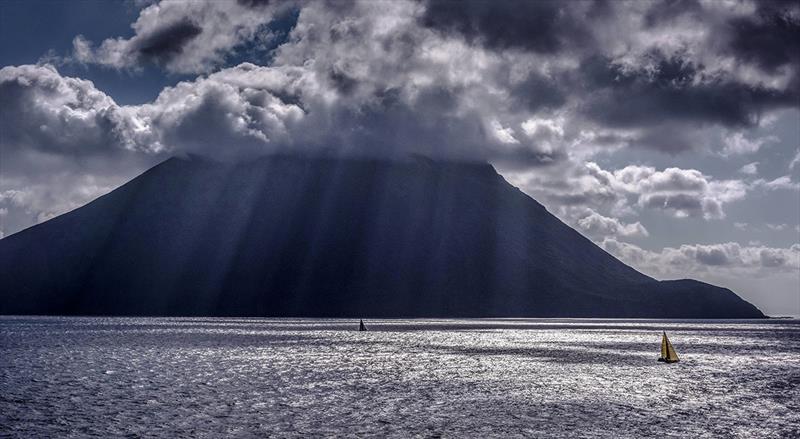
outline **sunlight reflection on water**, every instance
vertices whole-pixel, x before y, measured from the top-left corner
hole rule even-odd
[[[288,436],[315,435],[398,436],[465,436],[634,437],[664,435],[691,437],[746,436],[799,437],[800,428],[800,321],[687,321],[531,319],[455,320],[368,320],[369,333],[357,332],[358,320],[308,319],[104,318],[0,317],[0,434],[21,437],[108,435]],[[656,362],[661,330],[667,330],[682,360],[672,366]]]

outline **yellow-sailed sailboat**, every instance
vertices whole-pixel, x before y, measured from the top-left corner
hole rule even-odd
[[[668,338],[667,337],[664,331],[661,344],[661,355],[658,361],[662,362],[671,363],[678,362],[679,360],[678,356]]]

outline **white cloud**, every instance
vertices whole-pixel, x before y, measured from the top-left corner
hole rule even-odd
[[[344,7],[326,2],[275,3],[254,7],[255,2],[187,2],[169,0],[143,5],[130,38],[111,38],[96,44],[79,35],[73,42],[73,59],[126,70],[155,62],[169,72],[208,74],[163,90],[155,101],[139,106],[119,105],[90,82],[62,76],[50,66],[7,67],[0,71],[4,160],[15,163],[35,163],[29,151],[35,151],[37,170],[59,160],[76,161],[75,156],[113,164],[121,151],[143,156],[139,166],[174,153],[195,152],[225,158],[283,150],[330,150],[362,154],[401,154],[413,152],[459,159],[486,160],[519,172],[516,183],[546,200],[575,225],[580,218],[589,230],[610,230],[620,237],[647,233],[641,223],[618,219],[651,208],[678,217],[723,218],[725,205],[743,198],[750,187],[739,180],[717,180],[694,169],[629,166],[609,172],[590,160],[596,155],[643,144],[670,152],[691,150],[709,112],[697,115],[671,111],[682,97],[697,98],[690,109],[703,105],[703,96],[717,83],[779,93],[786,84],[786,73],[764,71],[750,62],[736,62],[716,52],[717,42],[703,22],[691,14],[646,26],[649,4],[610,5],[605,25],[586,29],[592,45],[569,45],[570,51],[522,50],[518,47],[489,47],[480,37],[473,39],[422,23],[428,5],[415,1],[355,2]],[[295,5],[301,9],[290,37],[269,57],[250,59],[270,66],[247,63],[213,72],[244,43],[271,37],[267,24]],[[743,131],[729,131],[727,153],[746,153],[761,149],[774,138],[747,138]],[[709,119],[711,125],[745,127],[754,113],[744,104]],[[558,7],[557,14],[577,17],[579,24],[589,13],[588,4],[574,2]],[[738,16],[737,5],[704,5],[720,17]],[[767,189],[794,187],[788,177],[757,183]],[[625,92],[634,98],[595,108],[601,97],[626,98]],[[7,184],[0,190],[21,190],[35,182],[31,179],[12,187]],[[595,215],[574,216],[578,208],[591,208]],[[709,106],[717,112],[728,100]],[[692,94],[694,85],[700,86],[701,96]],[[601,59],[597,66],[582,62]],[[768,102],[757,113],[771,109]]]
[[[800,150],[798,150],[793,158],[790,162],[789,165],[789,169],[792,170],[797,166],[800,165]]]
[[[749,139],[745,137],[744,133],[740,132],[736,132],[724,137],[724,146],[721,153],[723,156],[738,155],[752,154],[759,151],[765,144],[778,142],[780,140],[775,136],[768,136],[761,138],[753,139]]]
[[[780,231],[785,230],[789,227],[786,223],[780,224],[775,224],[767,223],[766,226],[769,229],[775,231]]]
[[[11,66],[0,69],[0,96],[4,105],[0,110],[0,129],[3,133],[0,144],[7,155],[10,151],[33,150],[47,153],[77,156],[104,154],[113,148],[158,152],[162,146],[154,139],[152,130],[147,120],[139,116],[135,108],[117,106],[112,98],[97,89],[91,81],[61,76],[52,65],[37,66],[25,65],[19,67]]]
[[[610,186],[634,196],[639,207],[669,211],[677,217],[702,216],[707,219],[719,219],[724,217],[723,205],[744,198],[746,194],[746,186],[742,182],[735,180],[715,180],[694,169],[669,168],[659,171],[651,167],[632,165],[606,174]]]
[[[740,180],[716,180],[695,169],[669,168],[660,171],[651,166],[631,165],[612,171],[602,169],[597,163],[588,162],[582,165],[570,163],[547,170],[539,169],[517,173],[511,172],[505,173],[511,182],[556,207],[556,213],[568,222],[577,224],[576,209],[589,208],[602,213],[608,212],[613,216],[628,216],[642,209],[661,211],[678,218],[699,217],[709,220],[725,218],[725,205],[745,198],[751,186]]]
[[[757,245],[743,246],[734,242],[715,244],[686,244],[676,248],[666,247],[659,251],[645,250],[635,245],[607,237],[601,242],[602,247],[622,260],[647,273],[662,278],[684,277],[688,274],[699,274],[724,271],[728,276],[745,278],[749,276],[764,277],[774,272],[795,273],[800,269],[800,244],[796,243],[787,248],[780,248]]]
[[[248,41],[270,37],[267,24],[294,6],[292,2],[266,2],[256,7],[250,7],[245,2],[223,1],[198,1],[164,0],[147,6],[141,10],[138,19],[131,25],[135,35],[130,38],[110,38],[103,41],[96,47],[81,34],[73,40],[73,59],[78,62],[98,64],[120,69],[135,69],[148,62],[159,64],[169,71],[177,73],[205,73],[224,62],[236,47]]]
[[[739,170],[739,172],[748,175],[753,175],[757,174],[758,170],[758,166],[759,162],[753,162],[742,166]]]
[[[772,180],[759,179],[754,181],[752,185],[756,188],[761,188],[772,191],[777,190],[800,190],[800,183],[791,181],[791,177],[787,175],[776,178]]]
[[[506,144],[519,144],[519,142],[514,136],[514,130],[509,127],[503,127],[497,120],[493,120],[490,122],[490,126],[495,136],[501,143]]]
[[[524,132],[530,137],[534,137],[538,136],[546,138],[563,138],[565,133],[563,126],[565,122],[563,117],[556,119],[536,117],[527,120],[522,123],[521,126]]]
[[[574,224],[577,228],[590,236],[597,237],[647,237],[649,234],[645,227],[638,221],[633,223],[626,224],[615,218],[607,217],[588,209],[586,215],[578,219]]]
[[[23,226],[31,225],[29,221],[39,223],[79,207],[112,190],[124,182],[137,172],[136,168],[124,172],[116,171],[114,175],[104,175],[100,172],[90,175],[78,173],[71,167],[65,165],[61,172],[50,173],[5,179],[0,184],[0,211],[6,212],[3,215],[4,230],[8,231],[7,226],[16,226],[18,222],[24,221]]]
[[[643,207],[665,210],[671,212],[677,217],[702,216],[706,219],[720,219],[724,217],[723,205],[744,198],[746,194],[746,185],[738,180],[724,180],[714,181],[709,177],[696,170],[690,169],[668,168],[663,171],[654,171],[626,185],[631,192],[638,194],[638,204]],[[618,171],[623,180],[626,176],[626,168]]]
[[[37,222],[41,222],[81,206],[114,188],[118,183],[115,179],[111,181],[101,180],[94,176],[79,176],[75,178],[65,175],[54,178],[63,182],[68,182],[67,189],[56,194],[51,191],[48,185],[40,184],[28,186],[21,190],[7,190],[0,193],[0,203],[24,208],[26,212],[36,215]]]

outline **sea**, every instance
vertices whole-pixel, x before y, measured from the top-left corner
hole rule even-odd
[[[800,320],[787,319],[740,321],[708,320],[492,319],[365,320],[368,331],[358,332],[359,319],[22,317],[0,317],[0,437],[25,438],[66,437],[491,437],[638,438],[643,437],[800,438]],[[656,362],[664,330],[680,356],[678,364]]]

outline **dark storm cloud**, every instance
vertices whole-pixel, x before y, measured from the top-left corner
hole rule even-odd
[[[587,96],[582,109],[589,117],[609,126],[620,127],[630,127],[658,125],[666,121],[682,121],[692,124],[716,123],[726,126],[751,126],[757,123],[765,110],[797,105],[797,94],[792,90],[778,90],[761,86],[745,84],[727,77],[707,74],[704,67],[678,56],[666,56],[658,51],[648,55],[650,63],[634,70],[614,63],[609,58],[595,57],[585,60],[580,69]]]
[[[430,0],[420,16],[420,24],[445,36],[458,38],[495,52],[509,50],[576,63],[575,69],[551,69],[547,76],[532,70],[523,79],[507,83],[512,109],[532,113],[557,110],[575,102],[577,112],[596,124],[613,129],[637,130],[636,140],[629,143],[673,154],[695,149],[698,141],[693,130],[715,125],[731,128],[746,128],[758,125],[766,113],[776,109],[800,106],[800,46],[793,42],[800,40],[800,6],[797,2],[765,1],[756,3],[756,12],[748,15],[735,10],[736,5],[707,4],[694,0],[670,0],[646,2],[540,1],[464,1]],[[620,54],[616,44],[627,47],[628,53]],[[666,42],[659,45],[641,43],[649,40]],[[787,82],[774,79],[784,74],[789,77]],[[641,14],[641,25],[635,26],[637,14]],[[732,60],[720,61],[720,56],[733,56]]]
[[[531,112],[534,113],[541,109],[551,109],[561,107],[566,101],[567,95],[559,81],[549,78],[535,72],[531,72],[525,80],[513,86],[511,90],[512,98],[519,104]]]
[[[255,2],[163,0],[149,5],[140,11],[139,18],[131,25],[135,34],[129,38],[109,38],[96,45],[80,35],[73,40],[73,53],[69,60],[87,64],[98,64],[120,69],[137,69],[149,63],[155,63],[168,72],[185,74],[209,72],[229,61],[242,62],[242,56],[248,53],[265,56],[280,43],[285,41],[287,34],[296,21],[297,2]]]
[[[343,94],[348,95],[355,91],[358,85],[357,79],[350,76],[345,72],[334,66],[330,72],[328,78],[337,91]]]
[[[684,15],[691,14],[698,14],[702,12],[702,6],[698,0],[665,0],[663,1],[654,1],[649,9],[644,15],[644,22],[647,27],[652,27]]]
[[[272,0],[235,0],[240,4],[250,7],[255,8],[266,6],[272,3]]]
[[[733,18],[727,23],[730,29],[730,44],[729,48],[738,58],[756,63],[762,68],[771,72],[786,65],[792,64],[797,68],[800,64],[800,13],[800,3],[795,0],[779,1],[758,1],[756,13],[751,16]]]
[[[132,50],[144,57],[159,63],[167,62],[173,57],[181,53],[188,42],[195,38],[202,32],[202,28],[196,24],[188,20],[181,20],[160,28],[137,41]]]
[[[524,1],[503,0],[497,1],[467,0],[463,1],[447,0],[433,0],[428,2],[425,12],[421,19],[425,26],[447,33],[459,34],[469,41],[483,44],[490,48],[497,49],[517,48],[542,53],[555,53],[573,46],[588,44],[592,39],[581,16],[574,11],[574,7],[578,2],[595,7],[596,12],[603,8],[604,2],[584,2],[572,1],[568,2],[552,0]]]

